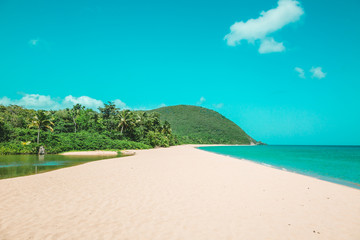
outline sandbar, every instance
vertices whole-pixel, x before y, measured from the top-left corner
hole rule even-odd
[[[58,154],[61,155],[78,156],[114,156],[118,155],[118,152],[114,151],[109,151],[97,150],[95,151],[80,151],[66,152]]]

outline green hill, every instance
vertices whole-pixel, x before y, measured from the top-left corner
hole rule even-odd
[[[180,139],[183,143],[206,143],[229,144],[247,144],[256,143],[256,141],[249,136],[236,124],[215,111],[201,107],[186,105],[179,105],[175,106],[164,107],[152,110],[150,111],[160,113],[160,119],[163,121],[168,121],[171,125],[173,131]]]

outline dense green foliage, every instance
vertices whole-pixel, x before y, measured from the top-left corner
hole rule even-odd
[[[146,149],[150,148],[150,146],[140,142],[136,142],[132,141],[112,139],[104,135],[97,133],[91,133],[84,131],[76,133],[68,133],[52,134],[48,132],[44,133],[43,132],[42,143],[38,144],[35,142],[30,142],[28,143],[18,140],[23,139],[29,139],[32,135],[36,134],[36,130],[31,132],[23,132],[17,137],[18,141],[4,142],[0,144],[0,154],[30,154],[37,153],[40,145],[42,145],[46,146],[46,153],[56,153],[77,150],[97,150],[114,149],[118,150],[123,149]]]
[[[45,146],[47,153],[57,153],[66,151],[79,150],[118,149],[145,149],[158,146],[167,147],[178,143],[176,138],[171,132],[170,124],[167,122],[161,123],[159,113],[136,112],[127,110],[121,110],[115,107],[114,103],[108,102],[103,108],[99,108],[99,112],[84,107],[78,104],[69,109],[53,111],[48,111],[27,109],[13,105],[8,107],[0,105],[0,154],[33,153],[37,153],[39,146],[41,145]]]
[[[256,141],[249,136],[236,124],[215,111],[201,107],[185,105],[174,106],[164,107],[150,111],[151,112],[156,112],[160,113],[160,118],[162,121],[166,121],[170,123],[174,134],[176,134],[182,143],[205,143],[212,144],[210,143],[237,144],[245,144],[256,143]]]
[[[49,130],[53,132],[53,128],[51,127],[55,124],[51,121],[53,121],[53,119],[50,112],[45,112],[47,111],[39,110],[41,111],[37,111],[30,120],[29,128],[36,128],[37,130],[37,144],[39,144],[40,132],[42,130]]]
[[[0,105],[0,154],[37,153],[39,146],[45,146],[47,153],[55,153],[77,150],[123,149],[145,149],[158,146],[165,147],[182,143],[213,143],[236,144],[248,144],[256,142],[234,123],[215,111],[200,107],[183,105],[159,108],[151,111],[140,111],[120,110],[111,102],[110,102],[99,108],[99,112],[77,104],[73,108],[54,111],[49,111],[26,109],[16,105],[6,106]]]

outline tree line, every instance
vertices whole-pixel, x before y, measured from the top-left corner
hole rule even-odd
[[[159,113],[154,112],[122,110],[116,107],[113,102],[108,102],[102,107],[98,108],[99,111],[95,111],[79,104],[74,105],[72,108],[51,111],[28,109],[15,105],[6,106],[0,105],[0,154],[13,153],[36,153],[37,149],[40,145],[44,145],[49,153],[55,153],[64,151],[75,150],[113,149],[136,148],[147,148],[159,146],[164,147],[175,145],[179,142],[173,134],[169,122],[161,122]]]

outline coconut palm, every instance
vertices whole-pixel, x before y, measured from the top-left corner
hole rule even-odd
[[[29,128],[37,128],[38,132],[37,137],[37,143],[39,143],[40,134],[40,130],[49,130],[52,132],[53,132],[53,128],[50,126],[54,126],[53,119],[49,112],[48,112],[41,110],[39,111],[37,111],[31,120],[31,123],[29,124]]]
[[[132,136],[135,137],[136,141],[140,141],[145,135],[145,130],[146,130],[145,126],[148,119],[148,114],[144,111],[136,111],[138,112],[133,112],[133,132]]]
[[[122,110],[119,114],[119,122],[118,127],[122,135],[123,131],[134,123],[134,120],[132,112],[129,110]]]
[[[160,114],[156,112],[151,112],[147,117],[145,125],[148,132],[149,131],[160,132],[161,130]]]
[[[143,127],[146,123],[146,122],[148,119],[148,115],[147,113],[142,111],[137,111],[139,112],[135,112],[133,118],[134,118],[134,122],[135,122],[137,126],[141,126]]]
[[[165,121],[165,122],[162,127],[162,131],[161,131],[163,134],[170,135],[172,132],[170,124],[168,121]]]

